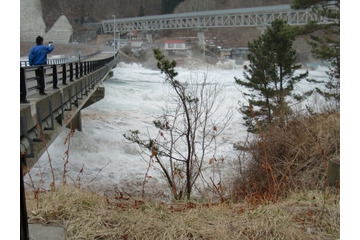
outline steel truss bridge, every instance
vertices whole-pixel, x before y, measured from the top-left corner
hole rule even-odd
[[[276,5],[278,6],[273,6],[246,8],[223,10],[196,12],[162,15],[106,20],[102,20],[102,26],[105,33],[121,32],[138,31],[142,31],[150,33],[158,30],[181,29],[192,29],[200,31],[206,30],[208,28],[231,27],[265,27],[269,25],[276,19],[283,19],[291,25],[303,25],[313,21],[327,23],[328,20],[315,14],[311,9],[295,10],[291,8],[291,5]]]

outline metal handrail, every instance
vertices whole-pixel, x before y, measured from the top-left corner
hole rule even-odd
[[[60,82],[61,80],[63,85],[67,85],[68,81],[71,82],[99,69],[114,59],[114,57],[110,57],[105,59],[89,61],[72,61],[66,62],[66,61],[43,65],[37,66],[24,66],[20,67],[20,101],[26,100],[26,96],[30,93],[34,92],[38,89],[38,85],[37,81],[40,76],[40,80],[44,82],[44,86],[52,84],[54,89],[57,89],[59,80]],[[38,71],[38,77],[35,72],[35,71]]]
[[[97,52],[84,56],[80,56],[78,57],[74,56],[70,58],[51,59],[49,59],[47,61],[47,65],[60,64],[68,63],[72,63],[78,61],[85,60],[98,54],[99,54],[100,51],[97,51]],[[29,61],[27,60],[23,61],[20,61],[20,67],[25,67],[30,66]]]
[[[93,61],[81,62],[77,62],[74,67],[72,63],[68,64],[54,65],[45,65],[37,67],[20,67],[20,88],[21,100],[26,100],[27,90],[31,91],[36,89],[36,87],[30,88],[29,86],[37,77],[26,77],[27,73],[34,73],[35,70],[42,72],[44,83],[47,75],[47,79],[46,83],[53,83],[54,89],[57,85],[57,81],[62,81],[62,85],[70,85],[68,86],[63,86],[60,92],[58,91],[54,92],[47,98],[39,99],[35,104],[37,120],[35,121],[32,116],[28,111],[27,105],[20,109],[21,113],[20,130],[20,138],[26,140],[28,147],[24,147],[30,149],[30,153],[27,153],[26,157],[34,157],[34,152],[33,141],[38,138],[35,130],[37,126],[37,121],[42,130],[51,129],[54,127],[54,121],[62,122],[65,110],[71,110],[73,105],[78,106],[78,100],[83,98],[85,96],[101,82],[109,71],[113,68],[116,62],[113,56],[105,59]],[[47,70],[51,70],[52,71],[48,74],[43,73]],[[67,80],[74,82],[67,84]],[[31,136],[29,135],[35,132],[35,136]],[[46,126],[43,126],[43,121]],[[24,152],[28,152],[26,149]]]
[[[69,58],[53,59],[48,59],[47,61],[47,65],[59,64],[68,63],[79,61],[79,58],[77,57],[71,57],[73,58]],[[29,61],[25,60],[27,61],[20,61],[20,67],[26,67],[30,66]]]

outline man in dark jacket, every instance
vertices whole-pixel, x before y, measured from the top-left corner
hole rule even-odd
[[[36,39],[36,43],[37,45],[31,48],[31,50],[29,54],[29,64],[30,66],[39,65],[45,65],[47,62],[47,54],[52,52],[54,48],[54,47],[51,42],[49,42],[49,46],[44,46],[43,43],[43,38],[39,35]],[[40,95],[46,95],[45,91],[44,93],[45,88],[45,84],[44,73],[42,66],[39,67],[39,68],[35,70],[36,75],[38,83],[38,87],[40,92]]]

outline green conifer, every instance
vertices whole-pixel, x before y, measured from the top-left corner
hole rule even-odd
[[[308,73],[300,74],[294,77],[294,72],[302,66],[296,63],[296,51],[291,47],[295,37],[291,27],[286,24],[283,20],[276,20],[265,31],[259,38],[248,44],[249,52],[248,58],[250,62],[249,66],[245,67],[244,80],[235,77],[236,83],[247,88],[251,92],[248,94],[244,94],[248,97],[249,105],[243,105],[240,110],[244,115],[245,124],[250,132],[256,132],[255,120],[260,124],[262,128],[273,122],[277,121],[280,127],[284,126],[288,115],[291,111],[288,105],[287,97],[292,95],[294,84],[307,77]]]

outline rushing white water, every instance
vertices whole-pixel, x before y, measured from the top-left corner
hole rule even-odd
[[[147,69],[138,64],[131,64],[119,63],[114,70],[114,76],[102,84],[105,88],[105,98],[82,111],[82,132],[76,131],[70,140],[69,162],[66,167],[68,175],[67,179],[68,183],[74,182],[97,191],[104,191],[115,188],[136,195],[141,193],[144,177],[148,164],[149,157],[141,156],[136,144],[128,142],[122,135],[129,130],[139,130],[143,132],[156,133],[152,121],[162,114],[162,108],[166,102],[169,86],[164,80],[164,76],[158,69]],[[224,113],[229,110],[233,110],[233,116],[230,124],[221,136],[221,141],[225,143],[217,152],[226,159],[221,167],[223,184],[229,184],[237,174],[237,152],[232,148],[235,142],[244,141],[247,135],[246,130],[242,123],[242,115],[237,111],[240,102],[245,102],[238,85],[235,84],[234,77],[243,78],[243,67],[227,63],[214,66],[196,66],[197,70],[190,70],[182,67],[176,68],[179,74],[178,79],[201,78],[206,74],[209,81],[216,81],[223,84],[223,93],[226,98],[221,109]],[[61,183],[64,170],[67,146],[64,142],[70,130],[63,131],[48,149],[57,184]],[[29,186],[33,183],[37,186],[48,188],[52,180],[48,156],[45,153],[24,180]],[[159,171],[151,168],[149,174],[153,177],[147,180],[145,192],[164,198],[168,198],[167,187]],[[319,80],[327,79],[326,67],[319,67],[315,70],[311,70],[309,77]],[[301,92],[314,88],[314,84],[304,82],[297,84],[296,91]],[[314,103],[313,99],[305,104]],[[297,108],[303,108],[303,104]]]

